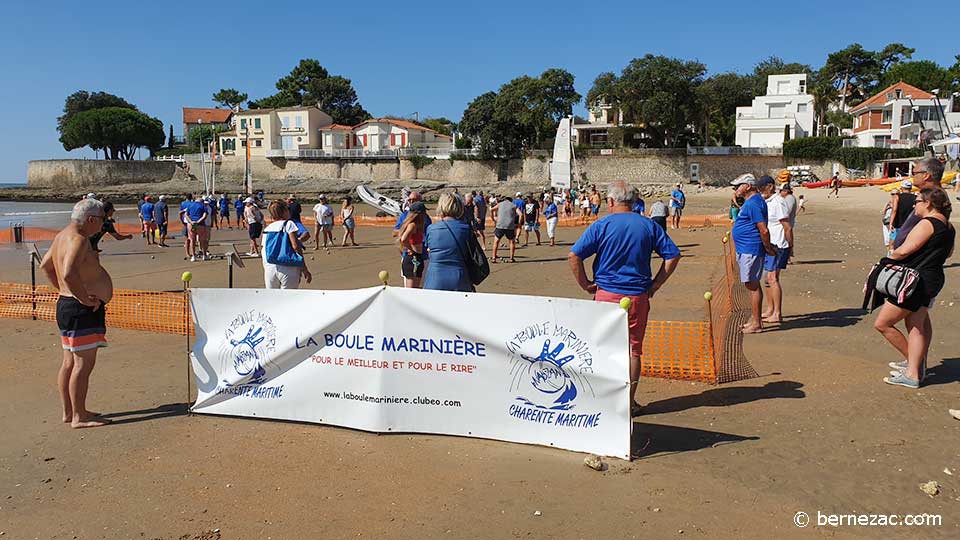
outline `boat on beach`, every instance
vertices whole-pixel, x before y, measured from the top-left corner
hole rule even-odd
[[[359,185],[356,189],[359,198],[364,202],[392,216],[399,216],[402,210],[400,203],[394,200],[380,194],[374,190],[363,185]]]

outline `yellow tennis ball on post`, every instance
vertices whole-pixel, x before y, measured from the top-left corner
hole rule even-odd
[[[709,291],[708,291],[704,293],[704,299],[709,302],[712,301],[713,295],[713,293]]]
[[[186,283],[189,283],[192,279],[192,272],[188,271],[184,271],[181,276],[181,280]]]
[[[628,297],[622,297],[619,302],[619,306],[623,309],[629,311],[632,305],[632,300]]]
[[[381,270],[378,275],[379,278],[381,282],[385,285],[386,285],[389,279],[389,273],[385,270]]]

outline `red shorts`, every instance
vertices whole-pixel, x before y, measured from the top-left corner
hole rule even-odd
[[[642,356],[642,347],[646,329],[650,307],[648,295],[646,293],[639,295],[625,295],[606,291],[598,289],[593,300],[604,302],[619,303],[622,298],[626,297],[631,299],[632,303],[628,315],[628,331],[630,340],[631,352],[631,357],[638,357]]]

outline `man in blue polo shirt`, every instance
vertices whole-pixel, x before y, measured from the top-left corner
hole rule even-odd
[[[207,202],[202,199],[196,200],[189,200],[186,205],[184,215],[186,222],[190,243],[189,254],[191,262],[196,261],[196,253],[199,248],[201,260],[206,260],[203,241],[207,233],[207,227],[208,207]]]
[[[242,228],[246,229],[246,220],[244,217],[245,205],[243,196],[239,195],[236,199],[233,204],[235,209],[238,229],[242,227]]]
[[[635,395],[641,369],[642,346],[650,307],[649,301],[668,279],[679,263],[680,251],[664,230],[650,219],[631,211],[637,196],[637,190],[625,182],[619,180],[608,187],[607,194],[610,210],[609,214],[590,225],[572,247],[568,258],[571,270],[578,284],[584,291],[593,294],[596,301],[619,303],[623,297],[632,299],[628,313],[630,345],[630,372],[631,396]],[[583,260],[595,255],[592,282],[586,277]],[[654,277],[651,271],[652,252],[657,252],[663,261]],[[632,397],[631,414],[635,416],[641,413],[640,406]]]
[[[676,230],[680,228],[680,222],[683,210],[685,206],[685,194],[682,188],[682,184],[678,183],[675,188],[671,193],[670,207],[672,216],[672,228]]]
[[[744,175],[731,182],[736,188],[736,196],[745,199],[733,226],[732,233],[741,280],[749,291],[751,308],[751,318],[742,328],[743,333],[757,333],[762,331],[761,311],[763,302],[763,294],[760,282],[766,255],[776,255],[776,248],[771,244],[768,226],[768,209],[762,193],[772,193],[775,184],[770,176],[762,176],[758,181],[751,175]]]

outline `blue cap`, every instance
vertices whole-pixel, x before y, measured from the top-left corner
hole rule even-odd
[[[759,178],[756,182],[756,186],[758,189],[766,186],[767,185],[774,185],[775,183],[774,179],[768,175],[764,175]]]

